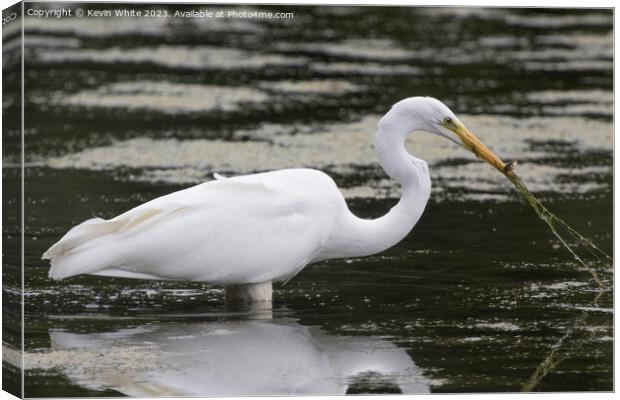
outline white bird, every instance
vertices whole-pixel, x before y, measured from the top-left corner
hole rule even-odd
[[[51,259],[50,278],[61,279],[81,274],[146,279],[205,282],[226,287],[227,300],[272,301],[272,282],[287,281],[309,264],[328,259],[367,256],[381,252],[395,245],[409,233],[422,215],[430,194],[431,186],[427,163],[409,154],[404,145],[410,132],[422,131],[440,135],[471,151],[503,173],[507,166],[467,129],[447,106],[438,100],[427,97],[411,97],[396,103],[379,121],[375,141],[375,148],[379,163],[388,175],[402,186],[401,200],[385,215],[373,220],[359,218],[350,212],[341,193],[332,179],[323,172],[312,169],[287,169],[228,178],[216,176],[217,180],[204,183],[154,199],[109,220],[98,218],[90,219],[76,226],[43,254],[43,259]]]

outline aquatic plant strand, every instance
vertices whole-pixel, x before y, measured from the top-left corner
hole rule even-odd
[[[605,262],[612,266],[613,264],[613,258],[603,251],[590,240],[582,235],[550,211],[533,195],[514,171],[510,168],[506,174],[507,178],[511,181],[517,190],[534,210],[537,214],[548,226],[551,231],[561,243],[573,256],[592,277],[599,287],[605,288],[606,286],[599,277],[597,271],[590,267],[583,258],[578,255],[576,251],[569,243],[570,237],[579,243],[594,257],[599,261]],[[568,239],[560,233],[561,228],[570,236]]]
[[[607,263],[613,266],[613,258],[550,211],[533,195],[513,169],[514,163],[506,165],[505,175],[513,184],[517,190],[538,215],[548,226],[551,231],[560,242],[573,256],[585,270],[589,272],[599,288],[598,292],[593,301],[596,307],[600,298],[608,287],[600,279],[597,271],[589,266],[583,258],[578,255],[576,250],[569,245],[569,238],[575,240],[584,247],[597,261]],[[576,332],[585,331],[586,321],[589,313],[584,310],[574,323],[551,349],[547,356],[538,366],[532,375],[520,390],[528,393],[534,390],[546,375],[557,367],[568,356],[559,352],[565,346],[567,342]],[[580,348],[586,343],[586,339],[577,339],[571,349],[576,350]],[[563,229],[569,235],[568,239],[559,231]],[[590,336],[594,335],[593,331]]]

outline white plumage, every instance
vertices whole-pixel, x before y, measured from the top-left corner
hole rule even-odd
[[[458,143],[501,170],[504,164],[470,133],[444,104],[432,98],[413,97],[395,104],[379,123],[375,143],[379,163],[390,176],[401,184],[403,193],[399,202],[383,217],[373,220],[360,219],[350,212],[341,193],[332,179],[322,172],[310,169],[289,169],[228,178],[216,175],[217,179],[152,200],[110,220],[90,219],[73,228],[44,254],[43,258],[51,260],[50,278],[60,279],[82,274],[148,279],[207,282],[227,286],[262,284],[288,280],[310,263],[332,258],[364,256],[381,252],[402,240],[419,220],[430,194],[430,179],[426,163],[408,154],[405,148],[406,136],[413,131],[422,130],[443,136]]]
[[[226,285],[288,279],[311,261],[328,237],[330,225],[344,202],[332,180],[320,171],[299,169],[291,169],[218,180],[202,184],[152,200],[110,220],[91,219],[75,227],[43,256],[52,260],[51,277],[60,279],[79,274],[89,274],[152,279],[197,281]]]

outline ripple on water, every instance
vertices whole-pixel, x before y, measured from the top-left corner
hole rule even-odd
[[[270,98],[265,92],[251,88],[207,85],[150,81],[137,81],[135,82],[122,82],[104,86],[94,90],[87,90],[68,96],[61,94],[54,95],[55,103],[80,107],[119,108],[130,109],[149,109],[171,114],[219,110],[224,111],[236,111],[243,103],[261,103],[266,101]]]
[[[505,19],[505,22],[510,25],[532,28],[552,29],[555,28],[573,28],[599,26],[611,26],[614,18],[609,15],[593,14],[568,15],[556,16],[552,18],[545,14],[535,15],[527,14],[529,15],[508,14]]]
[[[523,62],[522,66],[526,69],[536,71],[607,71],[611,71],[613,66],[613,62],[605,60],[577,60],[573,61],[547,62],[540,61],[542,62],[529,61]]]
[[[27,48],[54,48],[58,49],[63,48],[78,48],[82,44],[81,40],[77,38],[55,37],[51,37],[43,35],[26,35],[24,39],[24,43]]]
[[[387,39],[350,39],[341,42],[309,43],[279,43],[275,45],[275,48],[281,51],[302,52],[312,53],[336,56],[340,57],[390,61],[411,59],[414,53],[397,45],[394,41]]]
[[[526,94],[526,98],[531,101],[543,104],[553,104],[565,102],[578,103],[595,103],[599,105],[611,106],[613,102],[613,93],[608,91],[600,90],[567,90],[563,91],[555,90],[546,90],[548,91],[532,92]]]
[[[421,68],[404,64],[365,62],[315,62],[310,64],[310,69],[316,72],[324,74],[355,74],[379,76],[388,75],[419,75],[424,72]]]
[[[164,81],[144,81],[122,82],[107,85],[91,90],[87,90],[70,95],[59,93],[51,94],[51,102],[65,106],[109,109],[120,108],[124,110],[151,110],[167,114],[196,113],[210,111],[220,111],[229,112],[239,110],[242,104],[245,108],[250,104],[255,107],[270,100],[272,96],[281,94],[320,95],[338,96],[364,90],[363,86],[353,84],[345,80],[325,79],[302,81],[281,81],[261,82],[257,84],[258,88],[194,84],[190,83],[176,83]],[[41,96],[33,100],[37,103],[50,103],[49,97]]]
[[[269,90],[286,93],[320,94],[340,95],[342,94],[361,91],[364,88],[345,80],[307,80],[303,81],[297,80],[290,80],[288,81],[264,82],[257,85],[265,90]]]
[[[567,47],[588,48],[604,49],[608,52],[613,51],[613,30],[605,34],[590,34],[580,33],[562,34],[540,35],[535,37],[535,42],[539,44],[554,45],[559,45]]]
[[[36,56],[39,61],[44,63],[93,62],[103,64],[129,63],[134,64],[149,63],[169,68],[192,69],[215,69],[220,70],[243,69],[256,69],[271,66],[299,66],[304,65],[306,59],[302,57],[295,57],[277,54],[261,53],[232,48],[209,46],[159,45],[160,46],[135,48],[113,47],[105,49],[43,50],[38,51]]]
[[[506,322],[482,322],[476,324],[475,327],[487,330],[501,331],[510,332],[522,330],[519,326],[512,323]]]

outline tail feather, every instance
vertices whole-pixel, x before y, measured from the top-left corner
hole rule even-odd
[[[61,280],[79,274],[80,268],[76,268],[76,264],[73,257],[66,255],[55,256],[55,257],[51,259],[50,266],[48,273],[48,277],[55,280]]]
[[[53,259],[64,254],[77,247],[93,239],[116,231],[127,223],[123,220],[106,220],[99,218],[92,218],[74,227],[61,238],[57,243],[52,246],[43,254],[42,259]]]
[[[74,227],[65,234],[57,243],[52,246],[42,255],[42,259],[51,259],[51,267],[48,274],[51,279],[62,279],[76,275],[94,273],[103,268],[113,266],[118,254],[117,248],[111,250],[110,245],[118,245],[119,235],[129,232],[134,232],[140,227],[144,227],[176,212],[183,211],[184,207],[178,206],[169,210],[162,210],[157,208],[140,206],[113,219],[107,220],[96,218],[90,219]]]
[[[94,272],[104,267],[110,262],[111,253],[104,244],[109,242],[110,236],[127,224],[127,220],[104,220],[100,218],[95,218],[86,221],[74,227],[61,239],[43,254],[42,259],[51,259],[51,266],[47,276],[58,280],[81,274]]]
[[[51,266],[48,273],[49,278],[58,280],[81,274],[90,274],[115,263],[116,251],[108,251],[111,249],[102,241],[107,241],[105,236],[102,240],[96,240],[64,253],[53,256],[50,261]]]

